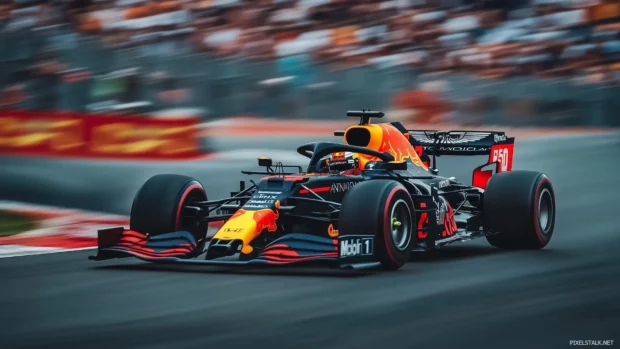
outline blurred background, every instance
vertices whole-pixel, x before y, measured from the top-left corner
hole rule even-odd
[[[620,106],[620,1],[610,0],[170,0],[19,0],[0,4],[0,108],[48,111],[196,116],[208,120],[240,116],[325,119],[340,118],[347,109],[368,108],[388,111],[391,116],[413,122],[454,122],[462,124],[532,125],[545,126],[599,126],[620,125],[616,112]]]
[[[620,236],[618,229],[618,174],[620,170],[620,139],[617,132],[585,133],[604,131],[620,126],[620,0],[0,0],[0,348],[9,348],[297,348],[494,348],[564,348],[579,340],[617,340],[620,323]],[[330,277],[318,272],[246,271],[183,269],[123,260],[105,265],[89,261],[100,228],[127,225],[135,193],[149,177],[167,172],[191,176],[203,183],[211,200],[226,197],[239,188],[239,182],[258,178],[239,174],[256,166],[257,155],[292,165],[306,166],[308,160],[294,151],[301,143],[335,139],[332,132],[358,121],[345,118],[346,111],[364,108],[385,111],[385,121],[400,121],[410,129],[499,129],[516,138],[514,169],[542,171],[550,176],[557,198],[557,219],[553,240],[544,251],[500,251],[481,239],[416,257],[398,273]],[[440,174],[470,184],[473,169],[488,161],[488,157],[440,157]],[[574,135],[550,136],[567,128]]]

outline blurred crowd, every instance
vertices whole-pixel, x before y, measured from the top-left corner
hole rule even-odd
[[[505,1],[377,0],[85,0],[24,1],[1,5],[0,18],[4,27],[25,27],[29,24],[41,26],[69,22],[79,33],[99,35],[109,45],[139,45],[149,41],[160,40],[162,34],[191,44],[193,49],[210,51],[223,56],[240,55],[261,59],[308,53],[315,59],[328,61],[349,66],[381,63],[414,65],[431,70],[453,70],[470,72],[486,77],[501,77],[509,75],[532,74],[548,76],[579,75],[597,81],[614,78],[612,73],[619,70],[620,44],[620,1],[588,0]]]
[[[151,53],[208,52],[219,57],[242,57],[261,60],[301,57],[312,62],[327,63],[334,67],[385,66],[407,66],[431,72],[457,72],[490,79],[520,76],[565,77],[581,83],[620,84],[620,0],[315,0],[57,0],[49,1],[19,0],[0,5],[0,27],[2,31],[26,30],[30,28],[66,24],[77,34],[97,37],[108,47],[146,47]],[[47,74],[55,68],[53,60],[37,67],[38,74]],[[292,65],[302,64],[303,60],[291,60]]]

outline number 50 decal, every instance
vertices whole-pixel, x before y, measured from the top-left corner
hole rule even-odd
[[[489,159],[489,163],[498,162],[499,164],[498,168],[498,172],[512,171],[513,154],[514,148],[514,144],[502,144],[492,146]]]
[[[506,161],[508,157],[508,149],[504,148],[505,149],[495,149],[493,152],[493,162],[497,161],[500,163],[501,171],[507,171],[508,162]]]

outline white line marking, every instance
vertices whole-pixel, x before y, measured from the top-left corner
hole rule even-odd
[[[21,257],[37,255],[55,254],[58,253],[71,252],[87,250],[93,250],[97,247],[91,247],[68,249],[45,247],[33,247],[17,245],[0,245],[0,259],[7,258]]]

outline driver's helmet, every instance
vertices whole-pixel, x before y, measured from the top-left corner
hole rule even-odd
[[[336,152],[331,154],[325,158],[323,163],[327,170],[332,171],[338,171],[338,172],[351,170],[356,169],[359,165],[359,158],[357,154],[352,152]]]

